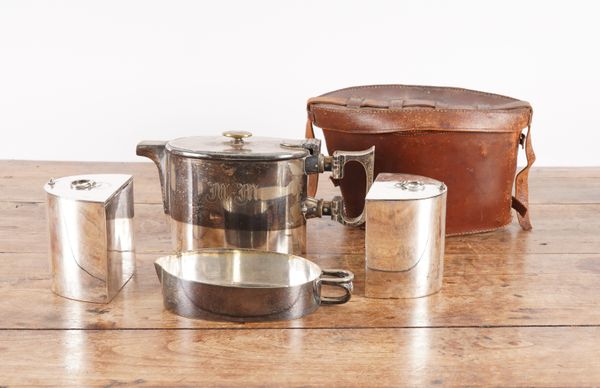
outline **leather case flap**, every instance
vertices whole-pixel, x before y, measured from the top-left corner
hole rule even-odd
[[[500,95],[459,88],[399,85],[373,85],[342,89],[309,99],[307,108],[310,120],[319,127],[337,131],[346,131],[372,133],[381,133],[410,130],[463,131],[481,131],[508,132],[519,131],[529,124],[532,112],[530,104],[524,101]]]

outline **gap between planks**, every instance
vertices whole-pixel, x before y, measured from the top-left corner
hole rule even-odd
[[[402,330],[425,329],[437,330],[452,329],[496,329],[519,328],[600,328],[600,324],[537,324],[532,325],[520,324],[512,325],[454,325],[412,326],[371,326],[337,327],[326,326],[318,327],[254,327],[250,328],[238,327],[210,327],[194,328],[188,327],[160,328],[105,328],[101,329],[93,328],[0,328],[0,331],[30,331],[34,332],[47,331],[54,331],[58,332],[69,331],[96,332],[146,331],[192,331],[196,332],[209,331],[269,331],[300,330],[304,331],[319,330],[338,330],[342,331],[355,330]]]

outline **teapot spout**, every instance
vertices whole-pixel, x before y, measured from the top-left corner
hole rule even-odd
[[[164,210],[165,214],[169,214],[169,205],[166,177],[167,172],[166,167],[167,162],[166,157],[166,141],[143,141],[137,144],[136,151],[136,155],[146,157],[152,160],[156,165],[158,169],[161,188]]]

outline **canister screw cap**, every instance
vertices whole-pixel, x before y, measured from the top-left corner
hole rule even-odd
[[[96,186],[96,182],[90,179],[79,179],[71,182],[71,189],[80,190],[90,190]]]
[[[425,189],[425,185],[424,182],[417,180],[405,180],[395,184],[395,186],[404,190],[415,191],[421,191]]]

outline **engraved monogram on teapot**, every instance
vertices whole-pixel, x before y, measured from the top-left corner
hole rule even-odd
[[[232,199],[236,203],[243,204],[249,202],[258,200],[258,185],[247,183],[230,183],[210,182],[206,182],[200,186],[202,187],[201,199],[210,203],[214,203]]]

